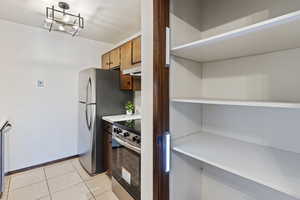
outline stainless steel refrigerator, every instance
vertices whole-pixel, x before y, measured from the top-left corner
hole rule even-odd
[[[113,71],[97,69],[86,69],[88,70],[81,71],[79,75],[79,129],[78,148],[80,157],[79,158],[81,164],[90,175],[105,172],[105,161],[104,157],[105,149],[104,133],[102,125],[102,116],[121,114],[125,113],[124,106],[126,102],[133,100],[133,93],[130,91],[120,91],[120,76],[118,71]]]

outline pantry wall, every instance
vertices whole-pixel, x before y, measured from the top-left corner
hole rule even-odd
[[[177,200],[187,199],[194,200],[206,200],[229,199],[236,200],[253,199],[294,200],[300,198],[300,174],[298,170],[300,163],[299,131],[300,127],[300,94],[298,90],[300,83],[299,75],[300,71],[300,42],[296,41],[289,41],[284,37],[289,35],[274,35],[277,24],[273,28],[267,42],[260,43],[260,33],[253,32],[251,38],[257,37],[257,40],[249,40],[247,34],[252,31],[233,34],[225,38],[219,37],[223,34],[293,13],[299,17],[300,3],[295,1],[265,0],[261,1],[231,0],[227,1],[215,0],[191,0],[187,1],[171,0],[170,11],[171,45],[170,82],[170,131],[172,138],[171,170],[170,175],[170,200]],[[275,42],[271,39],[282,37],[282,48],[273,48],[275,51],[262,51]],[[190,43],[198,40],[202,40],[197,49]],[[282,30],[290,26],[282,26]],[[242,48],[238,48],[237,44],[241,44]],[[265,30],[262,25],[259,30]],[[235,42],[230,46],[230,40]],[[284,22],[289,23],[290,18]],[[193,53],[193,47],[197,52]],[[295,44],[286,45],[290,42]],[[293,48],[284,48],[288,46]]]

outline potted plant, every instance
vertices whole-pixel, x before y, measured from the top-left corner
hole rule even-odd
[[[128,115],[132,115],[134,112],[135,107],[133,103],[134,102],[128,101],[125,106],[127,116]]]

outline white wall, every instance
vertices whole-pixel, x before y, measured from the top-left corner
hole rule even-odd
[[[0,102],[0,116],[7,116],[13,121],[13,128],[7,137],[7,171],[15,170],[26,167],[62,158],[77,154],[77,104],[78,72],[85,67],[95,67],[100,66],[100,55],[112,46],[111,44],[97,42],[77,37],[73,38],[65,34],[52,32],[50,33],[46,30],[31,27],[0,20],[1,31],[0,32],[0,89],[1,93]],[[45,88],[37,88],[37,80],[43,80],[45,83]]]
[[[142,5],[142,56],[142,107],[142,151],[141,158],[142,156],[141,165],[141,200],[153,200],[153,1],[143,0],[141,5]]]

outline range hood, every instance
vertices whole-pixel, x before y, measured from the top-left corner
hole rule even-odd
[[[128,69],[123,71],[124,76],[125,74],[133,76],[141,76],[141,65],[137,65],[139,66],[135,66],[134,68]]]

